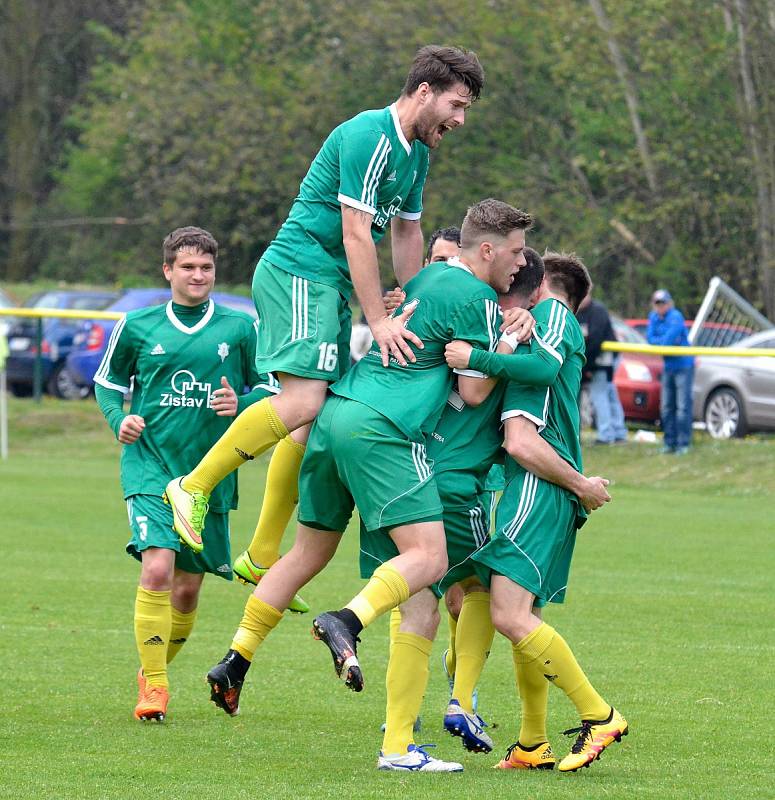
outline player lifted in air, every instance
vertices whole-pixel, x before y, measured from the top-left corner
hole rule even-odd
[[[221,483],[210,497],[210,512],[205,527],[208,550],[199,554],[182,545],[172,526],[172,513],[160,497],[171,477],[185,471],[221,436],[239,411],[279,390],[276,381],[255,372],[255,323],[247,314],[215,304],[210,297],[214,282],[217,242],[207,231],[188,226],[169,233],[163,243],[163,273],[171,288],[172,298],[168,304],[130,312],[115,327],[107,350],[95,376],[97,402],[121,445],[121,479],[132,534],[126,550],[142,563],[135,605],[134,626],[141,667],[138,674],[139,696],[134,714],[137,719],[162,721],[167,713],[168,694],[167,664],[174,658],[191,633],[196,616],[199,593],[205,571],[231,580],[228,513],[237,503],[236,475]],[[130,413],[124,412],[124,395],[132,390]],[[244,386],[253,387],[248,394],[241,394]]]
[[[490,584],[492,619],[496,629],[512,641],[513,659],[522,706],[522,722],[518,738],[499,765],[503,768],[552,768],[556,762],[545,732],[549,683],[561,688],[575,705],[581,719],[575,743],[559,764],[560,771],[574,771],[596,760],[605,748],[628,733],[627,722],[591,685],[562,636],[541,619],[541,608],[547,603],[564,601],[577,530],[587,517],[583,502],[558,480],[535,445],[538,431],[567,465],[580,473],[582,467],[577,400],[584,361],[584,339],[574,313],[591,286],[586,268],[576,256],[551,253],[544,256],[546,275],[535,309],[536,326],[531,355],[515,356],[473,351],[467,343],[454,343],[448,350],[448,363],[457,368],[474,368],[491,376],[510,377],[503,405],[506,449],[510,456],[506,463],[506,486],[497,510],[496,531],[491,541],[472,557],[484,568],[481,577]],[[542,362],[545,387],[525,386],[523,368],[525,358]]]
[[[406,285],[407,305],[416,307],[408,328],[426,343],[414,362],[401,365],[395,358],[385,370],[377,342],[363,359],[335,385],[314,425],[301,470],[299,485],[299,523],[294,547],[267,572],[248,601],[245,614],[227,656],[209,674],[213,700],[231,714],[237,710],[240,687],[255,652],[270,630],[277,625],[292,595],[323,568],[333,555],[356,505],[367,530],[385,529],[400,554],[378,567],[361,593],[344,610],[320,615],[314,623],[317,634],[332,650],[337,671],[352,689],[359,692],[364,684],[354,648],[358,632],[381,614],[406,601],[410,595],[440,579],[447,569],[442,510],[425,449],[425,437],[433,431],[449,394],[452,376],[443,358],[444,345],[453,338],[462,338],[477,348],[490,349],[497,344],[499,316],[496,292],[505,292],[523,263],[524,234],[532,219],[527,214],[496,200],[486,200],[470,208],[462,227],[463,253],[460,260],[429,265]],[[384,769],[445,770],[460,767],[433,759],[412,744],[412,752],[399,755],[403,763],[379,762]]]
[[[279,542],[295,503],[298,472],[308,428],[323,404],[328,385],[341,377],[349,366],[350,312],[348,301],[353,289],[379,349],[381,364],[386,367],[390,357],[402,365],[415,359],[410,344],[422,348],[419,338],[405,328],[406,315],[385,315],[375,246],[390,226],[395,275],[402,286],[420,269],[423,252],[421,227],[422,197],[431,152],[448,132],[464,124],[467,108],[479,97],[485,75],[475,54],[452,47],[430,45],[419,49],[399,98],[386,108],[362,112],[333,130],[312,162],[287,219],[256,267],[252,290],[261,321],[258,336],[258,369],[276,374],[282,386],[282,394],[252,406],[189,474],[170,483],[166,491],[175,513],[175,528],[186,543],[198,540],[208,496],[224,476],[278,442],[283,443],[273,455],[265,497],[265,526],[260,526],[247,554],[238,557],[234,569],[252,583],[277,559]]]

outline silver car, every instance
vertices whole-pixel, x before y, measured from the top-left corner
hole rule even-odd
[[[749,430],[775,430],[775,357],[739,357],[701,356],[697,358],[693,389],[693,409],[694,419],[703,421],[712,437],[720,439],[744,436]],[[735,344],[734,348],[775,348],[775,328],[748,336]]]

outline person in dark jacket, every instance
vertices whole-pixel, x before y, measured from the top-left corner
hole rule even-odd
[[[576,314],[585,338],[586,350],[586,363],[583,375],[583,382],[588,386],[590,398],[594,409],[596,430],[595,444],[613,444],[626,441],[627,437],[623,409],[616,388],[613,383],[613,375],[615,367],[615,353],[601,350],[601,346],[604,341],[615,341],[615,336],[609,314],[606,308],[601,302],[593,300],[590,293],[582,302]]]
[[[687,454],[691,442],[692,430],[692,388],[694,369],[694,356],[665,356],[661,394],[661,422],[664,433],[663,453]],[[659,289],[652,296],[652,310],[649,315],[647,338],[649,343],[655,345],[688,346],[689,342],[684,317],[675,307],[670,293],[664,289]]]

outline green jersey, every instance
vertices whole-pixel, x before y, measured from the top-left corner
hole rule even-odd
[[[316,156],[302,182],[287,219],[262,257],[270,263],[292,274],[335,287],[348,299],[353,289],[343,242],[341,204],[373,214],[371,232],[375,244],[382,238],[391,219],[397,214],[405,219],[418,220],[422,211],[422,193],[429,166],[429,148],[417,139],[410,144],[402,132],[395,104],[383,109],[364,111],[333,130]]]
[[[467,508],[487,489],[486,478],[500,450],[503,439],[499,421],[505,386],[500,380],[485,401],[476,407],[467,406],[455,389],[451,391],[436,428],[428,438],[426,447],[428,459],[433,462],[433,469],[439,495],[445,510],[463,507]]]
[[[582,368],[585,362],[585,344],[581,329],[573,313],[561,302],[555,299],[548,299],[536,305],[532,312],[536,320],[534,339],[530,348],[532,352],[516,356],[515,361],[534,358],[538,351],[554,364],[554,378],[544,387],[510,382],[506,389],[503,407],[502,420],[523,415],[536,423],[542,436],[560,456],[581,473],[582,467],[578,397],[580,389]]]
[[[114,328],[107,351],[93,379],[101,386],[126,393],[132,388],[130,413],[143,416],[146,426],[138,440],[122,447],[121,478],[125,497],[140,494],[161,495],[170,480],[191,470],[229,426],[234,417],[218,416],[211,407],[212,393],[221,387],[221,377],[225,377],[239,396],[246,385],[256,390],[263,385],[267,392],[280,391],[276,381],[259,375],[255,368],[256,323],[246,314],[215,304],[212,300],[193,311],[170,303],[129,312]],[[231,473],[215,488],[210,499],[210,509],[222,514],[237,506],[236,473]]]
[[[330,389],[335,394],[356,400],[372,408],[390,420],[412,441],[420,442],[433,431],[446,402],[451,388],[452,376],[444,357],[445,344],[454,339],[468,340],[475,348],[493,349],[497,346],[500,315],[495,291],[455,258],[427,266],[405,285],[406,301],[420,300],[407,326],[424,344],[424,349],[414,348],[416,362],[401,366],[392,356],[388,369],[382,366],[380,351],[375,342],[367,354]]]

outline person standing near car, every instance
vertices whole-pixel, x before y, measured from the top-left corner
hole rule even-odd
[[[613,375],[615,368],[615,353],[601,350],[603,341],[615,341],[615,335],[609,314],[604,304],[591,298],[591,289],[578,308],[576,316],[584,335],[586,363],[583,373],[583,383],[589,387],[590,399],[594,410],[596,431],[595,444],[608,445],[627,441],[627,434],[623,410],[617,390],[613,382]]]
[[[661,405],[661,422],[664,433],[663,452],[682,455],[688,452],[692,435],[692,389],[694,370],[694,356],[664,356],[664,368],[662,376]],[[652,295],[652,309],[648,318],[647,341],[652,345],[675,346],[688,346],[689,342],[683,314],[675,308],[671,294],[666,289],[659,289]]]

